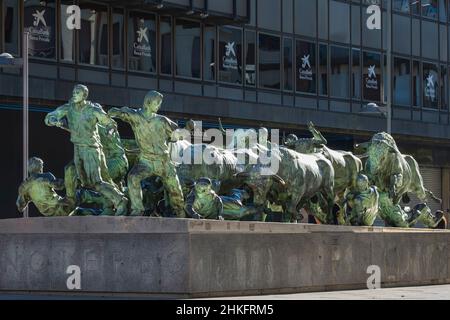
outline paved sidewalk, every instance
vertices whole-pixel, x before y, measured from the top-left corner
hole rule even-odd
[[[305,293],[300,294],[280,295],[255,296],[245,297],[217,298],[207,300],[299,300],[396,300],[400,299],[409,300],[450,300],[450,285],[443,285],[439,286],[411,287],[370,290],[343,291],[331,292]],[[144,297],[140,298],[90,296],[53,295],[13,294],[0,294],[0,300],[91,300],[120,300],[124,299],[135,300],[147,300]],[[150,300],[160,300],[165,298],[146,298]]]
[[[396,300],[400,299],[407,300],[450,300],[450,285],[442,285],[440,286],[412,287],[371,290],[342,291],[332,292],[308,293],[284,295],[255,296],[247,297],[234,297],[228,299],[237,300]]]

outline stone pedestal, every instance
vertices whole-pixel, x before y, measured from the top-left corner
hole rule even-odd
[[[164,297],[198,297],[248,295],[366,288],[368,266],[380,266],[382,286],[412,286],[450,283],[450,232],[443,231],[331,226],[208,221],[199,221],[179,219],[95,217],[68,217],[64,218],[40,218],[4,220],[0,221],[0,292],[74,293],[96,295],[100,294],[126,296],[142,295]],[[81,290],[68,290],[67,285],[67,268],[72,265],[79,266],[81,271]]]

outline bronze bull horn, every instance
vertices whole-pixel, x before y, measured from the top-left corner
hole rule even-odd
[[[286,186],[286,182],[278,175],[272,175],[271,177],[274,181],[275,182],[276,182],[282,185],[282,186]]]
[[[226,131],[223,126],[221,119],[221,118],[218,119],[219,125],[219,129],[222,133],[222,134],[226,135],[227,132]]]
[[[250,174],[246,172],[240,172],[242,173],[238,173],[233,176],[236,178],[246,178],[250,177]]]

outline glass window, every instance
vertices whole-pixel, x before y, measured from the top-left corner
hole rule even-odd
[[[319,78],[319,94],[322,95],[328,95],[328,46],[324,44],[319,44],[319,64],[318,68]]]
[[[204,80],[214,81],[216,78],[216,52],[215,54],[216,48],[216,27],[213,25],[205,25],[204,30],[204,59],[203,57],[204,64],[203,68],[204,72]]]
[[[327,40],[328,38],[329,31],[329,27],[328,23],[329,17],[328,9],[329,1],[327,0],[319,0],[318,3],[318,12],[321,12],[318,16],[318,36],[319,38]]]
[[[24,30],[29,32],[29,56],[50,59],[56,59],[56,24],[55,1],[46,1],[32,0],[24,2]]]
[[[184,77],[200,79],[201,75],[201,30],[200,23],[195,21],[180,19],[176,19],[175,37],[176,59],[176,75]]]
[[[160,68],[161,68],[160,72],[163,74],[172,75],[172,20],[170,16],[161,16],[160,19],[160,46],[161,64]]]
[[[3,15],[4,33],[3,35],[5,43],[5,52],[12,54],[19,55],[19,2],[16,0],[4,0]]]
[[[351,32],[352,44],[356,45],[360,45],[361,41],[361,7],[357,5],[352,5],[351,20]]]
[[[395,57],[394,59],[393,90],[393,101],[395,105],[411,106],[411,69],[409,60]]]
[[[141,12],[132,11],[129,13],[128,26],[128,38],[129,43],[128,47],[129,49],[128,60],[129,70],[136,71],[152,72],[152,73],[156,72],[156,20],[155,15]]]
[[[296,40],[296,60],[297,64],[296,79],[296,88],[298,92],[308,93],[315,94],[316,92],[316,47],[314,43],[304,41]]]
[[[434,22],[423,20],[421,25],[422,27],[422,56],[430,59],[439,60],[439,31],[438,24]],[[417,36],[419,35],[414,35]]]
[[[125,34],[124,29],[125,31],[124,20],[124,9],[113,9],[112,20],[112,67],[115,68],[122,69],[125,67],[124,63],[125,57],[124,53],[125,43]]]
[[[330,73],[330,94],[334,97],[345,98],[349,98],[349,60],[349,49],[341,47],[331,46],[330,49],[331,72]]]
[[[106,6],[99,5],[92,3],[86,3],[80,3],[81,15],[81,29],[79,33],[79,62],[87,64],[103,66],[108,66],[108,11]]]
[[[317,14],[316,1],[306,0],[296,0],[294,4],[295,6],[295,33],[301,35],[312,37],[316,37],[317,31]]]
[[[447,0],[439,0],[439,13],[440,21],[445,22],[447,21],[447,10],[448,12],[447,5]]]
[[[441,110],[448,110],[448,80],[447,67],[445,66],[441,66],[441,73],[440,88],[441,102],[440,104]]]
[[[236,84],[242,84],[242,30],[240,29],[228,27],[220,27],[219,32],[219,81]]]
[[[437,19],[438,15],[438,3],[437,5],[438,0],[421,0],[422,4],[422,14],[423,16],[428,18]]]
[[[259,83],[260,87],[281,90],[281,44],[280,37],[264,34],[259,34]]]
[[[393,10],[399,11],[400,12],[409,13],[410,9],[410,1],[412,0],[394,0],[393,3]]]
[[[364,52],[363,55],[363,99],[372,102],[379,102],[381,98],[381,54],[377,53],[369,52]]]
[[[421,82],[422,80],[420,62],[418,61],[413,61],[413,68],[412,72],[413,78],[412,85],[413,83],[413,106],[420,107],[421,105],[422,97]]]
[[[395,14],[393,16],[393,48],[394,52],[396,52],[407,55],[411,54],[411,19],[406,16]]]
[[[360,50],[354,49],[352,51],[352,98],[355,99],[360,99],[361,97],[361,65],[360,61],[361,57]]]
[[[438,70],[438,66],[434,64],[427,63],[423,63],[423,106],[427,108],[438,108],[439,96],[439,83],[440,73]]]
[[[247,86],[256,86],[256,36],[255,32],[251,31],[246,31],[245,36],[245,82]]]
[[[60,14],[61,16],[60,26],[61,30],[60,39],[60,57],[61,61],[66,62],[75,62],[75,30],[70,30],[67,26],[67,19],[70,17],[71,13],[67,14],[67,10],[69,6],[74,5],[75,1],[73,0],[61,0]]]
[[[293,90],[293,43],[292,39],[286,37],[283,41],[283,76],[284,90],[291,91]]]
[[[421,5],[420,0],[410,0],[410,5],[411,11],[413,15],[420,15],[421,13]]]
[[[330,39],[337,42],[350,43],[350,8],[349,4],[344,3],[335,1],[330,1],[330,12],[333,14],[330,14]]]

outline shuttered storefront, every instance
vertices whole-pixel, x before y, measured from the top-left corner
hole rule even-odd
[[[442,198],[442,169],[440,168],[424,167],[420,167],[420,171],[422,175],[424,182],[425,187],[429,190],[433,192],[436,197]],[[437,203],[431,199],[429,199],[428,202],[429,207],[432,209],[432,212],[436,212],[437,210],[441,210],[441,204]],[[417,204],[422,202],[413,194],[409,194],[411,201],[407,206],[409,206],[412,208]]]

